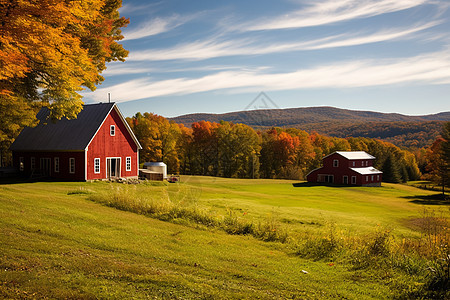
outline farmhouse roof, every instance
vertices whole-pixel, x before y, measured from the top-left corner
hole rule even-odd
[[[47,108],[42,108],[37,115],[39,122],[37,126],[32,128],[28,127],[24,128],[11,146],[9,150],[18,151],[70,151],[85,150],[111,111],[115,108],[137,146],[141,148],[139,143],[118,109],[115,103],[100,103],[96,104],[84,105],[82,110],[78,115],[76,119],[70,119],[64,118],[55,122],[49,119],[50,110]]]
[[[352,170],[362,175],[371,175],[382,174],[382,172],[372,167],[366,167],[362,168],[349,168]]]
[[[375,157],[369,154],[364,151],[337,151],[329,155],[327,156],[329,156],[335,153],[336,153],[346,158],[347,159],[351,160],[368,159],[375,159]]]

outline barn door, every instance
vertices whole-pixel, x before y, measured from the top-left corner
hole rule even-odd
[[[107,158],[107,178],[119,178],[121,174],[120,173],[120,167],[121,163],[120,158]]]
[[[40,170],[42,174],[42,176],[47,176],[45,177],[52,175],[50,174],[51,170],[51,159],[49,158],[40,158]]]

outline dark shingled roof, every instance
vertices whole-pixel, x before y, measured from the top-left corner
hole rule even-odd
[[[9,150],[18,151],[55,151],[64,150],[68,151],[85,150],[88,145],[114,106],[114,103],[100,103],[98,104],[84,105],[83,110],[78,114],[77,119],[69,120],[65,118],[55,122],[48,118],[49,112],[49,108],[42,108],[37,115],[37,119],[41,122],[33,128],[25,127],[11,146]]]

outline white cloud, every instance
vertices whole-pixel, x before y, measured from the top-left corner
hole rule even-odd
[[[441,23],[436,21],[423,24],[419,24],[408,27],[407,29],[401,28],[385,30],[370,34],[360,32],[351,34],[347,33],[313,40],[290,43],[285,43],[279,42],[275,44],[261,44],[259,40],[253,39],[240,39],[225,41],[219,41],[214,38],[207,40],[175,46],[171,48],[152,50],[137,51],[130,53],[129,61],[150,61],[173,60],[200,60],[218,57],[244,55],[256,55],[296,51],[320,49],[359,45],[385,41],[396,40],[410,36],[418,32],[440,24]]]
[[[109,64],[107,65],[107,69],[101,74],[104,76],[116,76],[134,74],[138,74],[147,73],[155,71],[155,69],[151,68],[142,67],[141,65],[137,66],[134,64],[127,63],[125,66],[121,61],[119,66],[119,64]]]
[[[428,2],[427,0],[324,0],[320,1],[310,1],[305,8],[293,12],[285,15],[273,18],[266,18],[253,22],[239,25],[240,30],[246,31],[284,29],[291,28],[298,28],[316,26],[351,20],[353,19],[369,17],[408,9],[422,5]]]
[[[267,91],[276,90],[289,90],[319,88],[349,88],[401,84],[442,84],[450,81],[450,52],[444,51],[402,59],[395,59],[379,61],[367,60],[342,62],[329,65],[323,65],[307,69],[302,69],[285,73],[265,73],[261,70],[240,71],[225,71],[197,78],[180,78],[165,80],[155,80],[151,78],[144,78],[130,81],[107,88],[102,88],[93,93],[83,93],[89,98],[93,98],[98,101],[105,99],[107,93],[111,92],[118,101],[122,102],[168,95],[182,95],[208,91],[250,89]]]
[[[174,16],[163,18],[155,18],[147,22],[140,24],[136,29],[130,30],[126,30],[123,32],[124,40],[132,40],[160,34],[174,29],[188,22],[193,19],[197,15],[191,15],[182,17],[178,15],[172,15]]]

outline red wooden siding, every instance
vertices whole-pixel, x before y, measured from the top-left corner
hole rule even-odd
[[[120,175],[122,177],[138,177],[138,151],[137,146],[130,135],[117,112],[113,109],[107,117],[88,147],[87,156],[87,173],[86,180],[101,179],[107,178],[107,158],[121,158]],[[94,158],[100,158],[100,173],[96,174],[94,171]],[[126,157],[131,157],[131,171],[126,171]],[[115,136],[110,136],[110,126],[115,125]]]
[[[41,158],[50,159],[49,172],[49,176],[62,179],[80,181],[85,180],[84,172],[85,166],[85,159],[84,152],[80,151],[75,152],[16,152],[14,155],[14,165],[19,166],[20,157],[23,157],[24,167],[22,174],[30,176],[32,172],[31,167],[31,158],[34,157],[35,161],[35,171],[34,175],[38,175],[38,170],[42,169],[41,162]],[[75,158],[75,173],[69,173],[69,158]],[[59,157],[59,172],[55,172],[55,157]]]
[[[364,169],[369,167],[373,167],[373,159],[349,159],[337,153],[333,153],[323,159],[323,167],[317,169],[310,172],[307,176],[307,182],[330,182],[325,180],[327,176],[333,176],[333,182],[331,183],[342,185],[379,185],[382,180],[382,174],[369,174],[367,175],[359,173],[351,168],[359,168]],[[352,183],[352,177],[355,177],[356,182]],[[347,181],[345,183],[345,177],[347,177]]]

